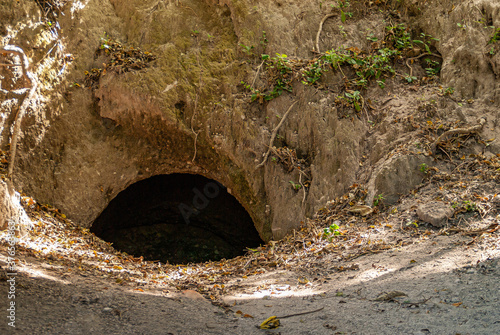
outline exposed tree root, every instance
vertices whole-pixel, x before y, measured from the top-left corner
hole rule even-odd
[[[316,37],[316,52],[319,53],[320,53],[319,43],[320,35],[322,31],[324,22],[325,22],[328,18],[333,17],[338,15],[334,13],[335,14],[328,14],[325,16],[323,18],[320,22],[318,31]]]
[[[445,140],[447,138],[452,135],[459,134],[469,134],[474,133],[482,129],[486,121],[484,118],[482,118],[478,120],[479,124],[476,125],[468,128],[460,128],[449,130],[440,135],[436,140],[436,141],[431,144],[431,150],[433,154],[435,154],[438,143],[439,144]]]
[[[409,75],[411,78],[413,70],[411,66],[410,66],[408,62],[414,60],[418,59],[425,56],[432,56],[442,58],[442,56],[437,54],[431,53],[432,54],[426,53],[425,53],[418,56],[406,59],[406,66],[410,69],[410,73]]]
[[[282,118],[280,122],[275,128],[272,133],[267,151],[262,162],[261,163],[257,165],[255,169],[257,169],[263,166],[266,162],[272,149],[273,143],[279,129],[282,125],[286,119],[286,118],[292,109],[293,107],[298,101],[296,101],[292,103],[292,104],[288,109]]]
[[[29,82],[30,86],[27,94],[18,110],[14,120],[14,128],[11,139],[10,144],[10,159],[7,174],[8,178],[12,178],[16,152],[17,146],[17,140],[19,135],[21,123],[24,115],[37,88],[37,84],[35,80],[33,80],[32,74],[28,70],[29,62],[24,52],[21,48],[15,46],[7,45],[0,52],[0,53],[4,54],[12,54],[17,56],[21,58],[21,64],[19,64],[22,68],[22,76]],[[8,66],[16,66],[14,64]],[[2,64],[2,66],[7,66],[7,65]]]

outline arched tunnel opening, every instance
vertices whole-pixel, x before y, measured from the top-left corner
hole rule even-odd
[[[148,260],[174,264],[186,264],[192,262],[216,261],[224,258],[229,259],[245,253],[247,247],[254,248],[263,243],[248,212],[224,186],[217,182],[199,175],[187,174],[171,174],[154,176],[131,185],[116,196],[93,223],[91,230],[95,235],[108,242],[112,242],[115,249]]]

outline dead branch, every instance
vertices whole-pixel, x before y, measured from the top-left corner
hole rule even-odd
[[[324,307],[322,307],[320,308],[315,310],[304,312],[293,314],[283,316],[279,316],[276,318],[280,319],[292,317],[297,316],[309,314],[318,312],[324,309]]]
[[[486,121],[484,118],[482,118],[478,120],[479,124],[476,125],[468,128],[460,128],[449,130],[440,135],[436,140],[436,141],[431,144],[431,151],[434,155],[435,154],[438,143],[439,144],[445,140],[447,138],[452,135],[459,134],[469,134],[477,132],[482,129]]]
[[[259,164],[257,165],[255,169],[257,169],[263,166],[266,162],[268,158],[271,151],[272,146],[278,131],[286,119],[286,118],[292,109],[293,107],[298,101],[296,101],[292,103],[292,104],[288,109],[277,126],[273,131],[271,137],[268,149],[264,157],[263,161]]]
[[[316,37],[316,52],[319,53],[320,53],[319,43],[320,35],[322,31],[324,22],[329,18],[332,17],[336,16],[337,14],[333,13],[335,14],[328,14],[325,16],[323,18],[320,22],[318,31]]]

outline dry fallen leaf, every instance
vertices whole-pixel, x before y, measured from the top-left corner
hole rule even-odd
[[[263,322],[261,324],[259,327],[261,329],[274,329],[279,327],[280,325],[280,320],[276,317],[278,316],[271,316]]]

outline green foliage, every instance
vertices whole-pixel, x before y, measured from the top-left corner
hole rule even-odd
[[[439,62],[430,60],[431,59],[426,58],[425,61],[426,62],[428,67],[426,68],[425,69],[426,72],[430,77],[438,75],[441,69],[440,64]]]
[[[332,7],[345,8],[349,7],[350,5],[350,0],[338,0],[336,6],[333,4],[331,4]]]
[[[412,225],[416,228],[418,228],[419,225],[418,224],[416,221],[408,221],[406,224],[406,226],[410,226]]]
[[[268,41],[267,36],[265,31],[262,31],[262,35],[260,41],[261,46],[262,46],[263,53],[266,53],[267,45],[268,45]]]
[[[324,229],[323,234],[323,238],[327,238],[331,241],[333,237],[342,235],[339,229],[340,228],[337,224],[333,224],[328,227]]]
[[[378,206],[382,203],[385,198],[384,198],[383,194],[378,194],[380,195],[376,196],[373,202],[373,206]]]
[[[239,45],[242,47],[242,51],[249,56],[253,56],[254,55],[253,51],[254,47],[252,44],[252,46],[248,46],[240,43]]]
[[[457,23],[457,26],[462,29],[465,30],[467,27],[467,25],[466,25],[464,20],[463,19],[461,23]]]
[[[455,202],[452,204],[452,208],[457,208],[457,207],[466,211],[469,212],[477,211],[477,207],[476,203],[472,202],[473,201],[465,200],[467,201],[463,201],[461,205],[459,203]]]
[[[314,62],[307,68],[303,70],[302,76],[306,79],[302,81],[302,83],[308,85],[312,85],[314,84],[321,78],[323,70],[323,66],[319,60],[318,60]]]
[[[268,71],[272,72],[272,76],[274,77],[274,83],[271,91],[265,95],[265,100],[270,100],[279,96],[285,91],[292,92],[292,70],[289,64],[288,56],[285,54],[281,54],[277,53],[276,56],[271,58],[267,55],[262,55],[262,57],[265,62],[266,67]]]
[[[268,78],[269,88],[265,90],[258,90],[245,85],[252,93],[251,97],[252,101],[258,100],[262,103],[280,96],[285,91],[292,92],[292,79],[301,76],[301,82],[306,85],[317,85],[325,72],[338,69],[342,72],[342,67],[350,67],[355,75],[354,78],[345,78],[346,93],[337,97],[337,101],[352,106],[356,111],[360,111],[362,107],[362,99],[360,91],[367,88],[370,81],[374,79],[381,88],[385,88],[385,78],[391,76],[396,73],[393,67],[395,61],[402,58],[407,50],[411,50],[418,44],[424,47],[428,53],[431,53],[430,44],[432,40],[438,40],[421,32],[419,40],[412,40],[409,30],[403,23],[386,27],[387,33],[382,43],[384,47],[367,54],[354,47],[348,48],[342,47],[327,51],[318,57],[310,61],[299,60],[290,62],[287,55],[277,53],[275,57],[262,53],[263,66]],[[427,66],[426,71],[430,77],[440,73],[440,63],[426,58]],[[350,6],[349,1],[338,1],[336,7],[343,8]],[[418,77],[407,75],[403,78],[410,83],[416,81]],[[253,47],[241,45],[245,53],[252,54]],[[265,47],[267,39],[264,31],[261,43]],[[378,41],[371,33],[367,38],[373,41]],[[338,26],[342,33],[344,26]]]
[[[452,87],[448,87],[444,90],[443,94],[446,95],[452,95],[454,93],[455,89]]]
[[[426,163],[422,163],[420,166],[420,172],[424,173],[425,174],[429,173],[428,172],[428,167]]]
[[[378,41],[378,39],[379,38],[375,37],[373,33],[371,33],[365,38],[368,40],[374,42]]]
[[[488,43],[489,44],[493,44],[500,40],[500,28],[496,28]]]
[[[474,202],[470,201],[464,201],[463,203],[463,207],[465,208],[467,212],[472,212],[477,210],[477,206]]]
[[[372,78],[378,79],[384,75],[394,74],[395,72],[391,65],[394,58],[398,53],[398,51],[387,48],[379,49],[375,54],[361,55],[351,48],[349,50],[341,48],[340,49],[327,51],[320,59],[320,60],[334,68],[343,65],[349,65],[354,69],[357,77],[353,84],[359,88],[366,88],[368,81]]]
[[[361,99],[361,95],[359,91],[350,91],[344,93],[344,96],[339,96],[338,98],[343,100],[347,102],[348,105],[350,105],[355,108],[355,110],[359,112],[361,109],[361,104],[360,106]]]
[[[406,74],[404,78],[408,83],[411,83],[417,80],[417,77],[413,76],[411,76],[408,74]]]
[[[300,190],[302,187],[302,185],[294,182],[293,181],[289,181],[289,182],[292,186],[292,188],[296,191]]]
[[[387,26],[386,28],[388,35],[388,40],[393,43],[393,47],[399,50],[407,49],[411,48],[413,44],[412,45],[411,35],[408,28],[402,23],[392,26]]]

